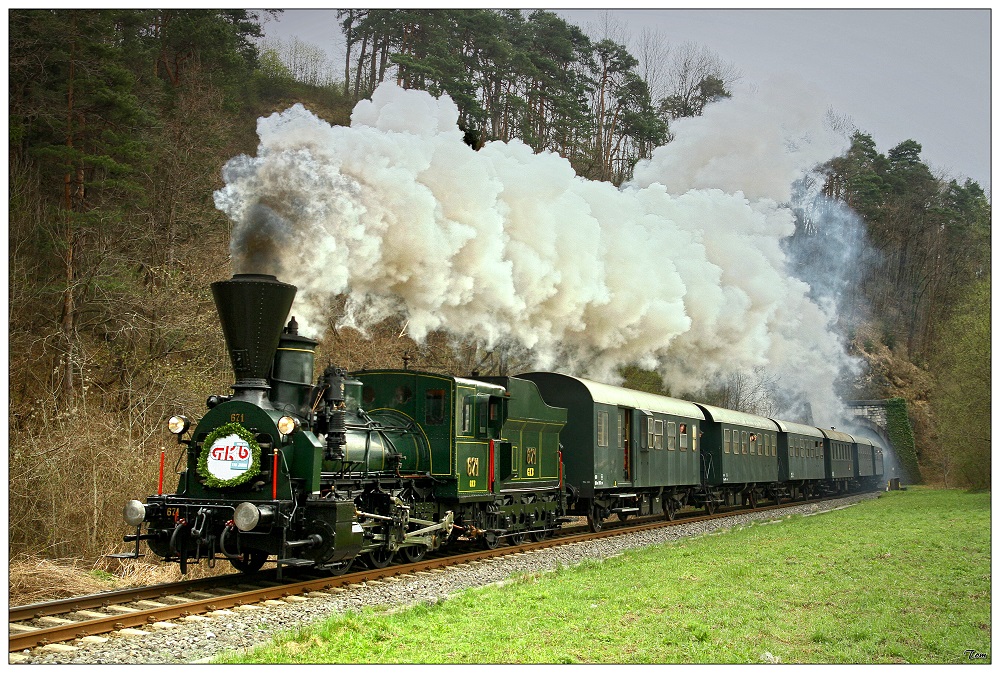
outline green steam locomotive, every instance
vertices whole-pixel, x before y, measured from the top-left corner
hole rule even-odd
[[[566,410],[547,406],[532,383],[512,379],[506,384],[409,371],[365,371],[352,376],[330,365],[313,385],[315,341],[298,334],[294,317],[283,327],[297,289],[270,276],[244,274],[211,285],[235,375],[232,395],[208,397],[207,412],[193,429],[187,417],[175,416],[167,424],[187,451],[175,492],[164,493],[162,460],[159,492],[144,503],[134,499],[125,505],[124,520],[137,531],[124,539],[136,543],[135,551],[117,557],[137,557],[141,540],[156,555],[180,565],[225,557],[240,571],[254,572],[272,555],[281,567],[307,566],[334,573],[344,572],[357,557],[378,568],[387,565],[395,555],[412,562],[462,536],[492,548],[505,538],[519,543],[527,534],[539,540],[552,533],[566,509],[558,436],[565,422]]]
[[[136,548],[117,557],[139,557],[143,540],[154,554],[187,570],[187,564],[227,558],[240,572],[255,572],[272,556],[279,568],[307,567],[338,575],[359,560],[371,567],[384,567],[395,558],[409,562],[462,539],[487,547],[546,538],[570,516],[586,516],[592,530],[599,530],[606,517],[661,514],[671,519],[682,506],[717,507],[837,493],[878,486],[884,477],[882,445],[850,435],[601,384],[561,374],[539,372],[510,377],[458,377],[406,370],[346,371],[329,365],[314,382],[315,341],[299,334],[294,317],[285,325],[297,288],[266,275],[240,274],[211,285],[236,379],[230,396],[209,396],[206,413],[194,427],[181,415],[167,422],[183,449],[176,490],[164,493],[164,458],[161,454],[158,494],[126,503],[123,519],[136,533],[124,536]]]

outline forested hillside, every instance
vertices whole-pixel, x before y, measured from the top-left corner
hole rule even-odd
[[[256,152],[256,118],[300,102],[328,122],[349,125],[352,106],[387,80],[454,99],[469,143],[514,140],[565,156],[582,177],[620,184],[656,146],[672,141],[671,125],[729,96],[740,70],[697,44],[666,45],[650,36],[590,35],[549,12],[470,10],[341,10],[339,15],[348,50],[346,63],[333,65],[312,45],[262,42],[262,17],[245,10],[13,10],[9,12],[9,397],[10,541],[12,553],[91,558],[120,548],[120,505],[154,490],[161,448],[172,465],[179,452],[163,424],[178,409],[197,418],[208,394],[226,391],[231,376],[208,285],[229,275],[229,221],[212,204],[223,164],[236,154]],[[990,201],[977,183],[939,176],[921,160],[916,139],[882,151],[863,130],[850,129],[850,150],[822,168],[825,195],[850,206],[865,222],[869,255],[842,294],[842,326],[854,350],[866,356],[870,369],[842,386],[848,398],[906,397],[914,420],[922,475],[927,480],[989,488],[989,398]],[[508,354],[449,344],[444,334],[433,334],[424,345],[400,337],[400,324],[389,320],[367,339],[351,329],[328,330],[319,361],[334,359],[345,366],[401,366],[403,354],[419,368],[484,373],[515,368]],[[738,407],[770,384],[750,373],[703,394]],[[790,245],[822,250],[838,243],[804,213]],[[627,380],[655,389],[655,375],[630,368]]]

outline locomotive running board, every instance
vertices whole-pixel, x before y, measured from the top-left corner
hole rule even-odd
[[[309,559],[295,558],[286,558],[284,559],[278,559],[277,562],[281,567],[306,567],[315,565],[315,561]]]

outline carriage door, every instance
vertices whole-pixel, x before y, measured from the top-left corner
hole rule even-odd
[[[631,437],[632,413],[632,409],[618,408],[618,443],[619,447],[623,452],[623,477],[624,481],[630,482],[632,478]]]

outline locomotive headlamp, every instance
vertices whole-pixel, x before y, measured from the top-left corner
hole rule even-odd
[[[253,530],[262,524],[270,524],[273,519],[274,512],[272,508],[265,506],[259,507],[251,502],[243,502],[235,508],[233,519],[234,523],[239,530],[246,532]]]
[[[125,523],[132,527],[137,527],[144,521],[146,512],[145,505],[141,502],[137,500],[131,500],[126,503],[123,512],[123,516]]]
[[[290,416],[282,416],[277,423],[277,427],[280,433],[286,436],[290,435],[298,429],[300,425],[298,420]]]
[[[180,435],[187,431],[190,426],[190,421],[184,416],[178,415],[176,416],[172,416],[168,421],[167,425],[170,432],[177,435]]]

